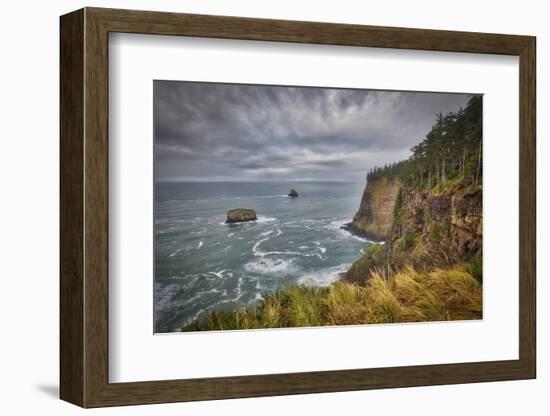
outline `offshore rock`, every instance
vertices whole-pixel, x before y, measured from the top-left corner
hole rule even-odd
[[[227,212],[226,224],[254,221],[258,219],[257,218],[255,210],[246,208],[236,208],[238,209],[233,209]]]

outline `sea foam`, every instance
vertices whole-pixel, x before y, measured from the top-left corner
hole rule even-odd
[[[352,264],[346,263],[335,266],[308,273],[303,275],[298,279],[298,283],[310,286],[321,287],[325,287],[330,286],[331,283],[339,279],[339,275],[347,270]]]
[[[249,262],[244,265],[244,269],[249,272],[255,273],[266,274],[272,274],[276,273],[278,274],[291,272],[295,272],[297,269],[292,259],[277,259],[263,258],[258,260]]]

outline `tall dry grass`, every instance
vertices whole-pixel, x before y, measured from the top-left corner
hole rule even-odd
[[[303,286],[290,286],[276,293],[265,296],[263,302],[258,306],[248,309],[243,308],[225,312],[211,312],[204,321],[196,321],[182,327],[182,331],[209,330],[222,330],[340,325],[391,323],[482,319],[482,286],[472,274],[465,263],[446,269],[435,269],[431,271],[419,271],[410,266],[388,278],[381,272],[374,272],[366,287],[343,281],[337,281],[328,288],[315,288]]]

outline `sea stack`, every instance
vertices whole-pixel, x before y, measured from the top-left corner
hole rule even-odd
[[[228,224],[246,222],[253,221],[257,220],[257,218],[255,210],[246,208],[239,208],[235,209],[227,211],[227,218],[225,223]]]
[[[290,197],[297,197],[299,196],[298,192],[294,189],[291,189],[288,195]]]

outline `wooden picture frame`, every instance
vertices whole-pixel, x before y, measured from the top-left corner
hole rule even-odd
[[[536,378],[536,278],[535,274],[536,230],[536,153],[535,149],[536,107],[536,41],[534,37],[523,36],[275,20],[92,8],[86,8],[61,16],[60,62],[61,72],[60,110],[61,159],[60,326],[60,395],[62,399],[83,407],[94,407],[312,393],[525,379]],[[108,35],[114,32],[354,46],[510,55],[518,56],[520,69],[519,116],[520,123],[519,248],[519,359],[515,360],[281,374],[122,383],[110,383],[108,377],[108,118]]]

